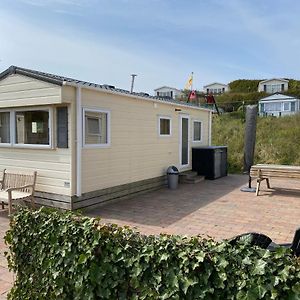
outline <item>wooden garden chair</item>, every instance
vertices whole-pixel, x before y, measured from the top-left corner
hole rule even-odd
[[[34,195],[36,180],[37,173],[36,171],[28,173],[24,172],[9,172],[5,169],[3,172],[2,180],[0,180],[0,202],[2,205],[2,209],[4,209],[4,204],[8,205],[8,211],[11,216],[13,205],[18,202],[23,201],[30,201],[33,208],[35,207],[34,200]]]

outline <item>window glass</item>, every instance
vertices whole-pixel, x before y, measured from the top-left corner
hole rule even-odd
[[[295,111],[295,102],[291,102],[291,111]]]
[[[10,143],[10,113],[8,112],[1,112],[0,115],[0,143]]]
[[[268,84],[270,85],[266,85],[266,92],[270,93],[274,93],[282,91],[281,90],[281,84]]]
[[[49,145],[49,111],[39,110],[33,111],[20,111],[16,112],[16,117],[15,121],[16,125],[16,144],[30,144]]]
[[[284,105],[284,111],[289,111],[290,107],[288,106],[290,106],[290,102],[285,102]]]
[[[265,103],[264,107],[264,111],[281,111],[281,103]]]
[[[170,119],[162,118],[160,118],[160,135],[169,135],[171,134]]]
[[[85,111],[85,144],[106,144],[108,143],[107,138],[107,116],[108,114],[104,112],[92,111]]]
[[[196,141],[201,141],[201,122],[197,121],[194,121],[194,133],[193,140]]]
[[[56,126],[57,137],[56,135],[57,141],[57,147],[60,148],[68,148],[68,142],[69,134],[68,129],[69,131],[68,124],[68,107],[62,107],[64,106],[60,107],[57,107],[56,110],[56,122],[57,128]]]

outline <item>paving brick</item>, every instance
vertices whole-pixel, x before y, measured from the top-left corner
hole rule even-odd
[[[113,222],[121,225],[126,224],[130,226],[134,225],[141,233],[157,232],[158,229],[176,234],[186,234],[190,235],[203,234],[214,236],[218,239],[226,238],[246,232],[257,231],[267,234],[278,242],[284,242],[291,241],[295,230],[300,224],[300,189],[295,189],[300,183],[292,180],[272,180],[273,190],[268,190],[262,183],[261,195],[257,197],[252,193],[244,193],[240,191],[241,187],[247,185],[247,177],[240,175],[231,175],[227,177],[212,181],[204,181],[194,185],[188,184],[180,185],[178,190],[174,191],[163,189],[131,199],[107,204],[97,209],[90,210],[87,214],[101,216],[103,222]],[[289,192],[284,189],[294,189]]]

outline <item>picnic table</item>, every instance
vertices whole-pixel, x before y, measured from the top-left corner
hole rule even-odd
[[[300,166],[281,165],[269,164],[256,164],[258,165],[253,165],[250,170],[250,177],[253,178],[257,178],[256,194],[258,197],[260,187],[260,183],[265,179],[267,183],[267,187],[270,188],[270,178],[287,178],[300,179]]]

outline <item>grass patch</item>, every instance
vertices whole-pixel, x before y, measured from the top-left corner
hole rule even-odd
[[[282,164],[293,165],[300,165],[300,114],[292,116],[288,116],[279,118],[271,117],[258,117],[257,124],[255,154],[254,163]],[[232,114],[225,114],[221,116],[214,116],[213,120],[212,145],[228,145],[228,162],[229,172],[234,173],[241,173],[243,169],[244,136],[245,126],[245,121],[242,115]]]

